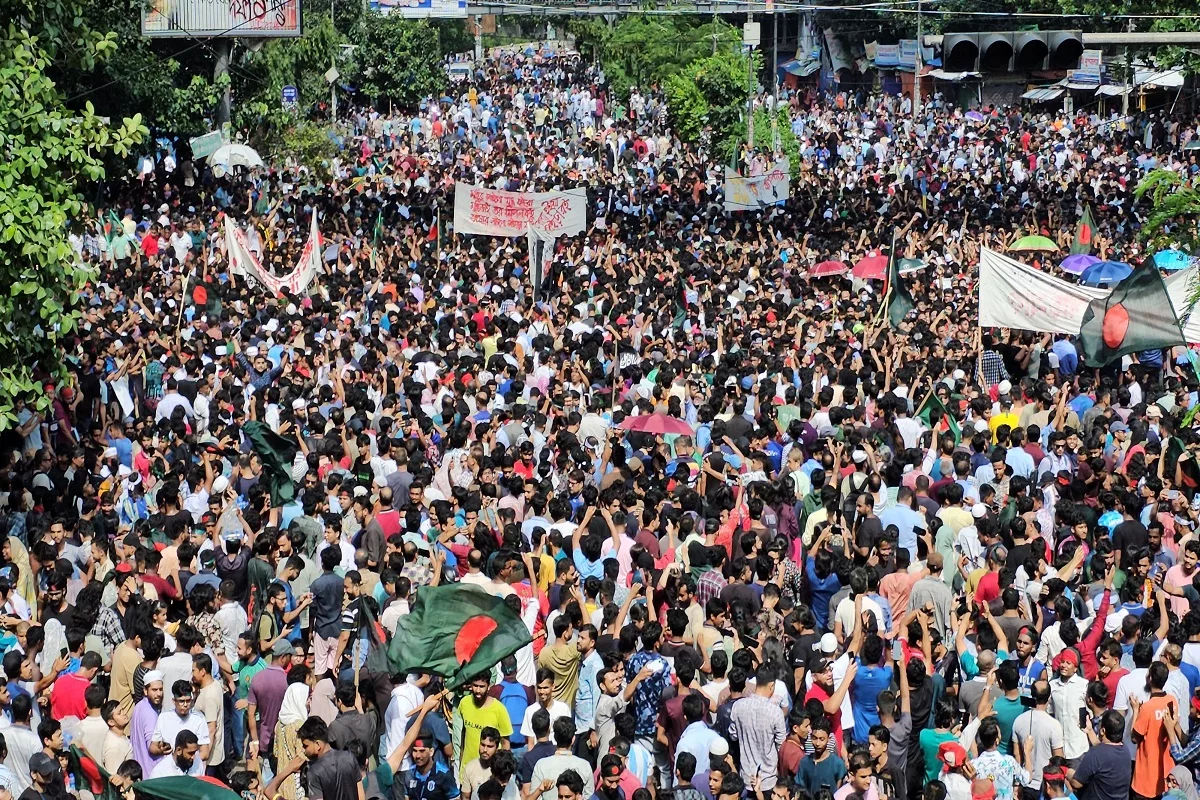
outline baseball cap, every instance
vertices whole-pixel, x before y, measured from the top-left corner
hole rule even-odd
[[[1128,426],[1123,422],[1118,421],[1113,423],[1110,427],[1110,432],[1114,433],[1119,432],[1128,432],[1129,430]]]
[[[942,742],[938,749],[938,758],[947,766],[951,768],[961,767],[966,761],[967,754],[964,748],[956,741]]]
[[[832,654],[836,652],[838,644],[837,640],[834,634],[830,633],[826,633],[821,638],[819,645],[820,651],[827,654]]]
[[[272,656],[286,656],[295,655],[295,650],[291,643],[284,639],[278,639],[273,645],[271,650]]]
[[[37,752],[32,755],[29,760],[29,767],[31,774],[37,774],[47,778],[52,777],[58,772],[59,766],[56,759],[54,759],[42,752]]]

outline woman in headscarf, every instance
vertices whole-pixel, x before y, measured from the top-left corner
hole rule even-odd
[[[1182,765],[1176,765],[1169,773],[1166,779],[1167,791],[1164,796],[1164,800],[1200,800],[1190,768]]]
[[[286,764],[303,755],[302,745],[297,732],[309,715],[308,707],[309,703],[311,670],[302,664],[292,666],[288,673],[288,686],[283,699],[275,732],[273,748],[277,763]],[[306,795],[297,772],[286,779],[280,787],[279,794],[286,800],[305,800]]]

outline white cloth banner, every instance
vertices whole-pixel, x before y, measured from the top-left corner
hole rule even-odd
[[[302,294],[319,273],[323,246],[315,213],[312,218],[309,238],[294,269],[282,276],[276,276],[265,269],[248,246],[244,232],[234,224],[230,217],[226,216],[225,234],[226,250],[230,260],[230,269],[233,274],[251,277],[275,295],[279,295],[284,288],[292,294]]]
[[[587,215],[586,189],[545,192],[509,192],[458,182],[455,189],[454,232],[460,234],[473,234],[503,237],[527,236],[531,227],[536,228],[542,235],[552,237],[577,234],[585,230]]]
[[[790,194],[789,176],[790,166],[787,159],[781,159],[769,168],[767,172],[759,176],[747,177],[740,176],[732,169],[726,167],[724,182],[724,207],[726,211],[755,211],[785,202]]]
[[[1105,297],[1110,291],[1070,283],[1034,269],[988,248],[982,248],[979,267],[979,323],[981,327],[999,327],[1044,332],[1078,334],[1086,311],[1092,300]]]
[[[998,252],[983,247],[980,260],[979,297],[979,323],[981,327],[1002,327],[1052,333],[1079,334],[1084,314],[1092,300],[1106,297],[1111,290],[1074,284],[1034,269]],[[1200,271],[1195,266],[1172,274],[1164,279],[1175,312],[1181,323],[1186,342],[1200,343],[1200,315],[1192,315],[1191,293]]]
[[[1190,300],[1192,296],[1197,279],[1200,274],[1200,268],[1193,266],[1167,276],[1164,280],[1172,305],[1180,322],[1185,339],[1189,343],[1200,343],[1200,314],[1196,314]]]

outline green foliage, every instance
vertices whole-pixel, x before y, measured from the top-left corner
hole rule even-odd
[[[264,116],[270,119],[271,112],[281,108],[281,95],[284,85],[297,86],[300,108],[307,108],[318,102],[328,102],[330,93],[324,74],[330,67],[340,50],[343,38],[334,27],[328,14],[306,17],[306,27],[301,38],[268,40],[258,52],[248,55],[244,66],[235,73],[235,95],[240,99],[239,108],[235,108],[236,117],[247,127],[261,122]],[[264,114],[259,104],[269,110]],[[283,123],[284,119],[270,121]]]
[[[1135,190],[1135,197],[1140,200],[1149,195],[1153,207],[1139,234],[1141,239],[1150,243],[1155,250],[1167,248],[1172,244],[1179,244],[1192,253],[1200,252],[1200,233],[1196,224],[1200,218],[1200,189],[1192,179],[1183,177],[1177,172],[1161,169],[1152,170],[1140,183]]]
[[[576,42],[582,53],[590,51],[598,56],[610,84],[618,95],[626,97],[634,86],[664,85],[668,79],[685,71],[689,65],[713,53],[714,45],[719,52],[731,49],[740,42],[741,34],[737,29],[718,19],[702,23],[697,16],[627,16],[605,34],[594,25],[580,28],[585,35],[583,43]]]
[[[354,77],[360,91],[377,102],[389,101],[407,105],[414,104],[424,97],[440,92],[448,81],[440,56],[442,52],[437,29],[425,20],[407,20],[396,14],[386,15],[370,12],[363,16],[362,24],[351,37],[358,48],[355,54],[357,73]]]
[[[715,54],[700,58],[689,65],[685,71],[668,79],[665,86],[667,106],[672,123],[681,139],[690,142],[699,141],[701,131],[707,129],[716,152],[722,151],[727,143],[735,141],[739,126],[744,139],[745,124],[743,120],[750,83],[751,69],[755,75],[762,67],[761,55],[755,51],[752,64],[743,53],[726,49]]]
[[[110,57],[98,60],[55,59],[46,72],[66,97],[86,96],[93,101],[98,115],[116,118],[142,113],[148,127],[189,136],[207,132],[206,118],[213,113],[220,91],[211,81],[213,58],[211,45],[199,46],[188,40],[149,40],[140,35],[141,0],[83,0],[71,5],[81,24],[90,30],[110,32],[114,45]]]
[[[0,161],[0,321],[0,430],[15,423],[14,401],[23,394],[45,409],[49,401],[34,379],[35,366],[48,371],[56,383],[65,378],[64,350],[78,320],[76,294],[93,275],[78,263],[67,237],[67,224],[81,217],[80,184],[104,178],[103,156],[110,154],[124,159],[149,134],[139,115],[112,126],[100,119],[90,101],[79,111],[70,110],[48,73],[54,63],[81,73],[92,71],[115,51],[117,36],[90,28],[83,19],[83,0],[60,0],[46,5],[0,0],[5,26],[0,32],[0,146],[6,157]]]

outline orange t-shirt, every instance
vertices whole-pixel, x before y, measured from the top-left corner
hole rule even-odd
[[[1169,751],[1169,740],[1165,725],[1165,717],[1168,707],[1177,707],[1177,701],[1170,695],[1153,696],[1142,704],[1132,730],[1142,737],[1137,749],[1133,773],[1132,789],[1135,793],[1147,797],[1159,797],[1165,792],[1165,778],[1175,765]]]

